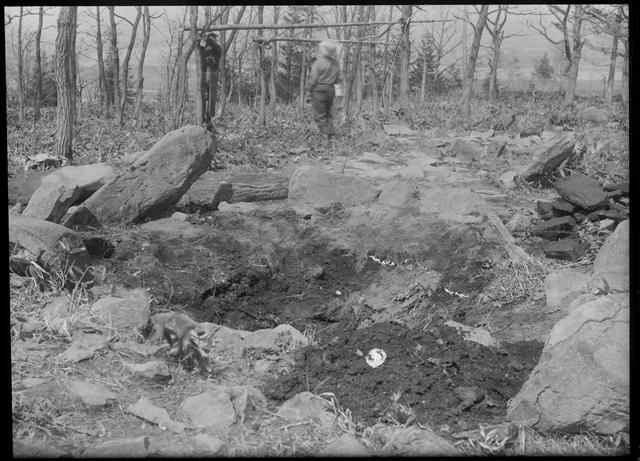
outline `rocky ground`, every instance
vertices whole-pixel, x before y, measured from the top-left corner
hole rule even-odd
[[[621,255],[628,254],[628,185],[586,182],[534,188],[523,179],[538,174],[550,178],[580,150],[572,133],[555,130],[521,138],[507,132],[469,132],[465,136],[389,125],[384,132],[362,133],[353,151],[333,151],[303,145],[286,152],[279,171],[235,168],[204,173],[215,155],[212,141],[194,127],[167,137],[151,150],[94,174],[57,174],[87,180],[10,180],[10,195],[33,197],[23,189],[30,183],[42,184],[25,209],[19,205],[10,211],[13,416],[14,453],[19,455],[88,456],[482,454],[538,454],[529,427],[554,433],[587,430],[611,442],[611,451],[624,452],[628,425],[628,338],[623,331],[628,322],[628,270]],[[183,354],[148,338],[159,313],[184,312],[190,332]],[[190,164],[176,169],[175,146],[188,153]],[[575,387],[584,404],[575,404],[573,394],[560,395],[567,386]],[[74,254],[76,274],[57,257]],[[171,333],[179,332],[184,318],[172,316]],[[384,351],[384,361],[373,368],[374,348]],[[577,363],[563,371],[559,363]]]

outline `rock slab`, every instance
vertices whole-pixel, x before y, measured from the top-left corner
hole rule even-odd
[[[101,224],[135,224],[147,218],[159,215],[175,205],[202,173],[208,169],[213,158],[215,147],[214,137],[205,129],[198,126],[185,126],[166,135],[148,151],[134,162],[130,169],[118,175],[93,194],[84,204]]]
[[[570,269],[558,269],[550,273],[545,277],[544,286],[546,297],[546,305],[549,307],[566,307],[581,294],[585,293],[590,279],[589,275]]]
[[[288,198],[292,201],[306,203],[317,208],[329,207],[333,203],[340,203],[344,205],[353,205],[371,203],[378,197],[379,190],[364,180],[354,177],[326,172],[315,166],[304,166],[295,170],[290,179]]]
[[[91,312],[97,314],[106,322],[110,325],[119,330],[125,329],[129,330],[134,329],[140,330],[145,327],[149,319],[150,313],[150,298],[146,290],[140,288],[136,289],[128,289],[120,287],[113,295],[104,297],[97,300],[91,308]]]
[[[41,184],[31,197],[27,206],[22,215],[34,217],[58,223],[72,205],[82,202],[115,176],[115,170],[110,166],[104,163],[76,166],[67,166],[53,172],[43,178]]]
[[[590,244],[587,242],[583,242],[577,239],[573,239],[572,238],[549,242],[544,242],[543,249],[546,257],[564,260],[573,261],[578,259],[590,248]]]
[[[582,430],[592,430],[606,435],[629,429],[629,372],[629,315],[630,305],[628,293],[618,293],[593,299],[571,308],[570,314],[554,326],[546,343],[539,362],[519,392],[510,402],[507,415],[510,420],[523,422],[545,430],[565,432],[576,432]]]
[[[594,262],[594,274],[602,277],[607,283],[611,290],[629,291],[629,251],[630,247],[629,234],[629,221],[627,220],[620,223],[615,230],[605,241],[598,253]]]
[[[31,262],[35,262],[49,272],[57,270],[66,271],[67,267],[75,267],[74,274],[78,279],[87,271],[91,261],[83,241],[79,234],[63,226],[37,218],[20,215],[9,214],[9,242],[10,264],[11,269],[17,273],[22,275]]]
[[[598,181],[583,174],[576,174],[557,181],[554,185],[556,189],[563,199],[586,210],[593,210],[607,203],[607,195]]]

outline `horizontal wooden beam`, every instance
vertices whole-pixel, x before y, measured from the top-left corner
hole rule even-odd
[[[210,32],[230,30],[257,30],[261,29],[265,30],[274,29],[298,29],[321,28],[352,27],[361,27],[381,25],[403,25],[405,21],[401,20],[394,21],[359,23],[347,23],[325,24],[306,24],[288,25],[284,24],[280,25],[267,24],[259,25],[239,25],[233,24],[213,25],[207,28],[198,28],[198,32]],[[426,23],[451,22],[454,20],[411,20],[410,23]],[[190,27],[184,27],[183,31],[191,31]]]
[[[257,43],[268,43],[281,41],[298,42],[302,42],[317,43],[323,41],[323,39],[302,38],[280,37],[275,37],[273,38],[263,38],[265,39],[254,38],[253,41]],[[345,40],[341,40],[333,39],[330,41],[347,44],[375,45],[381,45],[396,46],[396,43],[391,43],[371,41]]]

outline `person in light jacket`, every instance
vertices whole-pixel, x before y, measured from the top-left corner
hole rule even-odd
[[[342,81],[337,60],[337,44],[333,41],[324,41],[319,44],[319,56],[313,64],[307,82],[306,89],[306,101],[312,105],[315,120],[321,133],[326,135],[330,145],[336,133],[331,112],[335,93],[334,85],[341,85]]]

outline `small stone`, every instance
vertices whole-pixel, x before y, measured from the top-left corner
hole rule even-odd
[[[571,216],[564,216],[561,217],[550,219],[530,228],[529,233],[534,236],[538,236],[548,240],[556,240],[567,237],[573,233],[575,229],[575,219]]]
[[[514,182],[515,178],[519,175],[514,171],[509,171],[500,176],[499,180],[502,185],[508,188],[515,186]]]
[[[69,348],[57,356],[57,361],[64,363],[75,363],[92,357],[97,351],[107,347],[108,340],[106,336],[82,333],[76,333]]]
[[[574,239],[565,239],[563,240],[559,240],[555,242],[548,242],[543,245],[543,249],[546,257],[551,258],[573,261],[579,258],[589,249],[590,245],[588,242],[584,242]]]
[[[516,212],[505,227],[511,232],[523,232],[529,227],[531,223],[531,219],[527,216],[517,213]]]
[[[180,212],[174,212],[171,216],[172,219],[180,220],[181,221],[185,221],[188,219],[188,215],[184,213]]]
[[[64,384],[68,391],[75,397],[79,399],[88,406],[93,407],[101,407],[106,406],[109,400],[113,400],[117,398],[117,395],[109,391],[108,389],[101,385],[91,383],[87,381],[70,379],[66,379]]]
[[[599,222],[598,226],[599,230],[606,230],[611,229],[616,226],[615,225],[615,221],[611,219],[605,219]]]
[[[8,211],[11,213],[17,214],[21,214],[23,209],[23,205],[21,203],[17,203]]]
[[[167,365],[166,362],[159,360],[156,360],[138,364],[136,363],[125,362],[125,368],[134,373],[134,375],[138,377],[161,381],[167,380],[171,378],[171,374]]]
[[[365,457],[370,456],[367,450],[357,439],[354,434],[344,433],[337,439],[331,442],[316,454],[316,456],[329,457]]]
[[[175,433],[182,433],[186,427],[183,423],[174,421],[170,418],[167,412],[164,408],[160,408],[153,405],[147,397],[142,396],[135,404],[130,405],[127,409],[128,412],[133,414],[136,416],[156,424],[162,428],[166,428]]]

